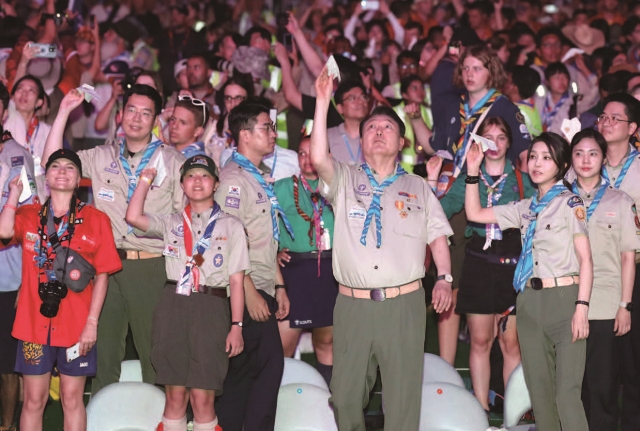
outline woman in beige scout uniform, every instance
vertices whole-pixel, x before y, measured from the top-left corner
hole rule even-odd
[[[607,141],[598,131],[587,129],[575,135],[572,141],[572,168],[577,177],[572,184],[573,191],[581,197],[586,205],[590,244],[593,250],[594,280],[588,316],[590,329],[587,345],[586,367],[582,391],[582,398],[590,430],[613,430],[617,428],[618,418],[618,395],[620,362],[622,342],[621,336],[629,332],[631,324],[631,303],[635,273],[635,250],[640,248],[640,238],[637,234],[640,230],[636,224],[635,206],[632,198],[620,190],[609,187],[611,183],[601,176],[601,171],[607,151]]]
[[[187,404],[190,399],[194,414],[194,431],[210,430],[221,431],[214,408],[214,397],[221,394],[228,366],[228,358],[239,354],[243,349],[242,324],[244,305],[243,278],[250,268],[247,241],[242,223],[236,218],[223,212],[212,196],[218,184],[216,166],[210,158],[198,154],[186,160],[181,170],[182,187],[190,202],[183,211],[167,215],[143,214],[144,201],[157,173],[154,168],[144,169],[128,208],[126,220],[142,234],[164,239],[167,281],[153,318],[151,359],[157,373],[156,383],[166,386],[166,402],[162,420],[157,430],[172,431],[185,431],[187,426],[186,413]]]
[[[589,330],[587,317],[593,274],[593,266],[586,225],[586,211],[581,199],[570,191],[562,181],[570,163],[570,150],[566,141],[557,134],[544,133],[533,141],[528,153],[528,169],[531,179],[538,187],[538,193],[532,198],[489,208],[481,208],[478,189],[479,170],[483,155],[477,143],[470,149],[467,158],[468,175],[466,181],[465,206],[468,220],[480,223],[497,223],[501,229],[520,228],[523,239],[523,245],[514,276],[514,287],[519,293],[516,304],[518,312],[517,329],[520,342],[524,372],[536,417],[536,427],[540,431],[585,431],[588,427],[580,396],[585,364],[586,340]]]

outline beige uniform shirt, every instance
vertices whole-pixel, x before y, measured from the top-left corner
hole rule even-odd
[[[579,274],[579,263],[573,245],[573,238],[581,235],[588,236],[586,221],[586,211],[581,199],[576,195],[567,190],[562,192],[552,200],[539,214],[533,240],[533,277],[544,278],[554,278]],[[533,212],[529,210],[532,198],[493,207],[500,229],[519,228],[523,239],[531,222],[534,218]]]
[[[120,161],[120,145],[107,144],[88,150],[79,151],[78,155],[83,166],[83,176],[92,180],[92,185],[96,207],[108,215],[111,221],[116,247],[131,250],[137,250],[155,253],[162,253],[164,245],[161,235],[155,238],[147,238],[136,236],[134,232],[128,233],[129,228],[125,220],[125,216],[128,204],[127,200],[128,192],[128,179]],[[172,147],[161,145],[154,153],[146,167],[153,166],[157,157],[162,157],[166,170],[167,176],[159,187],[152,187],[149,191],[144,206],[144,212],[149,214],[164,215],[182,211],[186,203],[180,183],[180,168],[186,158]],[[144,150],[138,152],[131,158],[125,148],[125,156],[128,160],[131,170],[134,175],[143,156]]]
[[[215,287],[225,288],[229,296],[229,277],[241,271],[249,273],[250,267],[248,246],[242,223],[235,217],[222,212],[217,220],[209,242],[209,248],[204,251],[204,262],[200,268],[200,284]],[[185,247],[183,217],[181,212],[167,215],[148,215],[150,223],[146,235],[154,237],[160,237],[164,239],[164,249],[166,273],[169,280],[179,281],[185,269],[187,258],[187,251]],[[193,244],[204,234],[211,211],[210,209],[202,213],[191,212],[191,220]]]
[[[602,199],[588,222],[589,236],[594,266],[594,279],[589,308],[589,320],[615,319],[621,299],[622,286],[621,281],[621,252],[640,249],[640,226],[636,226],[633,199],[624,192],[614,189],[607,189]],[[587,208],[591,205],[597,192],[597,188],[588,193],[579,188],[580,194]]]
[[[372,200],[372,188],[363,167],[334,161],[334,176],[330,186],[321,181],[319,185],[322,193],[333,206],[335,217],[333,263],[334,276],[341,285],[358,288],[378,288],[404,285],[424,277],[425,271],[424,263],[427,244],[441,236],[449,236],[453,233],[441,205],[426,182],[420,177],[412,174],[402,175],[391,185],[385,189],[381,199],[382,243],[380,248],[376,248],[376,234],[375,219],[370,224],[365,247],[360,241],[367,212]],[[384,182],[372,171],[379,183]]]
[[[273,237],[271,213],[271,204],[263,188],[252,175],[230,159],[220,173],[220,183],[215,194],[215,200],[221,206],[222,210],[237,217],[244,225],[248,236],[249,246],[249,257],[251,265],[251,278],[256,288],[264,291],[271,296],[275,296],[276,263],[278,244]],[[258,168],[268,179],[268,169],[262,165]]]

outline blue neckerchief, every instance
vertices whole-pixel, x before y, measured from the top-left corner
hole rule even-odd
[[[549,105],[554,102],[552,102],[552,97],[550,91],[546,96],[545,105],[542,114],[543,125],[548,129],[558,112],[558,110],[565,102],[569,97],[569,93],[567,92],[564,93],[556,104],[552,107]]]
[[[272,184],[267,183],[258,170],[247,158],[235,150],[232,154],[231,159],[240,166],[252,175],[262,187],[271,203],[271,212],[273,235],[275,240],[279,241],[278,212],[280,215],[287,231],[290,235],[292,239],[294,239],[294,235],[292,227],[284,211],[280,205],[274,191]]]
[[[472,130],[472,125],[470,124],[465,129],[463,146],[456,151],[454,158],[454,164],[458,173],[461,171],[466,161],[466,148],[468,148],[469,137]],[[491,88],[486,95],[471,108],[470,109],[467,96],[466,100],[463,105],[465,118],[468,119],[477,113],[477,111],[481,109],[493,95],[496,91],[496,89]]]
[[[401,176],[408,173],[397,163],[394,175],[386,179],[380,186],[375,179],[367,163],[363,163],[362,168],[366,174],[373,189],[372,200],[367,212],[361,237],[360,242],[366,246],[366,238],[372,218],[375,218],[376,226],[376,247],[380,249],[381,243],[382,231],[380,203],[382,194],[386,188],[392,184]]]
[[[611,184],[606,179],[602,178],[600,187],[597,192],[592,202],[587,209],[587,221],[589,221],[595,210],[599,204],[607,188]],[[580,195],[579,192],[577,179],[575,179],[572,185],[572,189],[575,194]]]
[[[130,166],[127,159],[124,156],[126,144],[124,140],[122,140],[120,148],[120,160],[128,180],[127,203],[129,202],[137,184],[137,180],[141,172],[147,165],[156,149],[163,143],[159,140],[150,143],[144,153],[141,161],[138,166],[134,175],[132,174]]]
[[[640,155],[640,152],[634,149],[632,149],[627,159],[624,164],[622,169],[613,187],[617,189],[619,188],[631,165],[633,161],[636,156]],[[608,182],[610,183],[610,181],[607,170],[605,165],[603,165],[601,173],[602,177]]]
[[[537,217],[546,207],[551,200],[567,189],[564,185],[560,183],[553,186],[538,203],[538,196],[535,194],[528,210],[532,211],[535,217],[529,224],[524,240],[520,256],[514,274],[514,287],[517,292],[524,290],[527,280],[533,275],[533,260],[532,253],[533,239],[537,223]]]

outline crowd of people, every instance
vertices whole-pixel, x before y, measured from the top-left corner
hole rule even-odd
[[[18,402],[23,399],[18,426],[24,430],[41,430],[52,375],[59,375],[65,430],[86,430],[83,391],[90,376],[92,395],[118,380],[130,331],[145,382],[163,387],[167,400],[158,430],[184,431],[191,420],[195,431],[273,430],[285,357],[293,356],[302,331],[311,331],[318,369],[332,391],[330,400],[339,430],[366,430],[363,413],[379,371],[385,394],[385,430],[418,430],[427,309],[437,312],[439,355],[453,365],[461,327],[468,328],[470,373],[475,397],[488,415],[513,370],[522,363],[537,428],[542,431],[640,430],[640,329],[632,311],[640,293],[640,223],[636,207],[640,198],[640,3],[631,1],[449,0],[310,1],[272,0],[185,1],[179,0],[0,0],[0,378],[0,430],[14,430]]]

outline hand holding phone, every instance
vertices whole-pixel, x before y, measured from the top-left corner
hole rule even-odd
[[[380,7],[380,1],[372,0],[362,0],[360,3],[363,11],[374,10],[378,10]]]
[[[57,50],[56,45],[52,44],[29,43],[28,48],[36,48],[35,57],[42,58],[56,58],[57,54]]]

